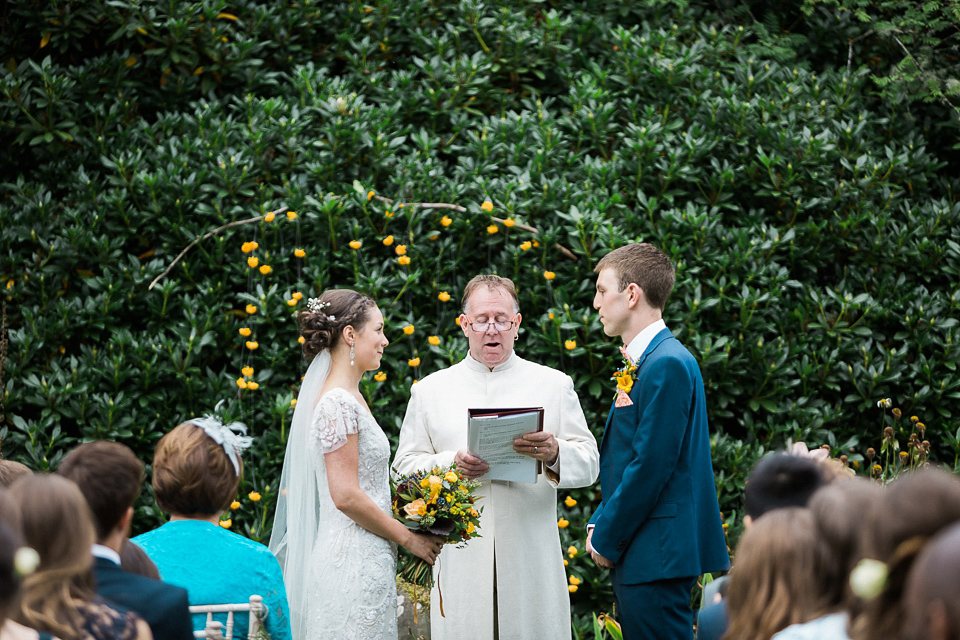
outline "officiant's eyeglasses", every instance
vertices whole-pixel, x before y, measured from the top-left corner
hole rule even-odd
[[[495,322],[472,322],[468,323],[474,332],[483,333],[487,332],[491,325],[499,332],[508,331],[516,324],[512,321],[497,321]]]

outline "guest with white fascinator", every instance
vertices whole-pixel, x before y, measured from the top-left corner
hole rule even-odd
[[[364,372],[378,369],[386,345],[383,315],[371,298],[350,290],[328,290],[319,298],[308,300],[308,309],[299,315],[304,354],[311,362],[301,386],[285,454],[281,488],[270,546],[283,566],[294,636],[299,640],[396,640],[398,636],[396,613],[396,543],[432,564],[440,551],[442,538],[414,533],[392,517],[389,478],[390,445],[358,388]]]
[[[236,497],[242,468],[241,451],[251,445],[251,438],[235,433],[247,431],[241,423],[225,425],[213,416],[187,420],[165,435],[158,444],[154,455],[152,484],[158,506],[171,515],[168,523],[134,539],[157,566],[164,581],[187,589],[190,605],[202,605],[245,602],[254,594],[262,596],[267,611],[264,625],[272,640],[289,640],[291,636],[287,599],[280,566],[266,546],[220,527],[220,517]],[[247,614],[235,614],[235,628],[247,629]],[[205,623],[205,615],[193,615],[194,630],[203,630]]]

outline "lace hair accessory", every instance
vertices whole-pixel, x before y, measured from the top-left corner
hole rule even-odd
[[[216,416],[207,415],[202,418],[196,418],[186,421],[201,429],[217,443],[221,446],[231,461],[238,477],[240,473],[239,455],[241,451],[250,447],[253,441],[252,437],[246,436],[247,428],[245,424],[236,421],[225,426]],[[241,434],[233,433],[236,431]]]
[[[19,577],[23,578],[34,573],[40,562],[40,557],[37,551],[30,547],[25,546],[17,549],[14,555],[14,570]]]

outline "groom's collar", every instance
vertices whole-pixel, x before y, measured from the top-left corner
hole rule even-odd
[[[626,352],[632,363],[638,362],[656,335],[666,328],[665,322],[661,319],[649,325],[636,335],[626,347]]]

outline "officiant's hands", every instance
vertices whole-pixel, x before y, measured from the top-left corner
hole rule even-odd
[[[486,474],[489,470],[489,466],[484,460],[477,456],[472,454],[466,449],[461,449],[456,454],[454,460],[461,475],[469,479],[476,479]]]
[[[556,439],[553,434],[547,431],[530,432],[518,438],[514,439],[513,444],[514,451],[537,459],[550,466],[555,465],[559,452],[559,446]]]
[[[442,548],[445,541],[444,538],[435,535],[416,533],[409,530],[409,536],[400,544],[406,549],[413,554],[425,560],[428,564],[433,565]]]

